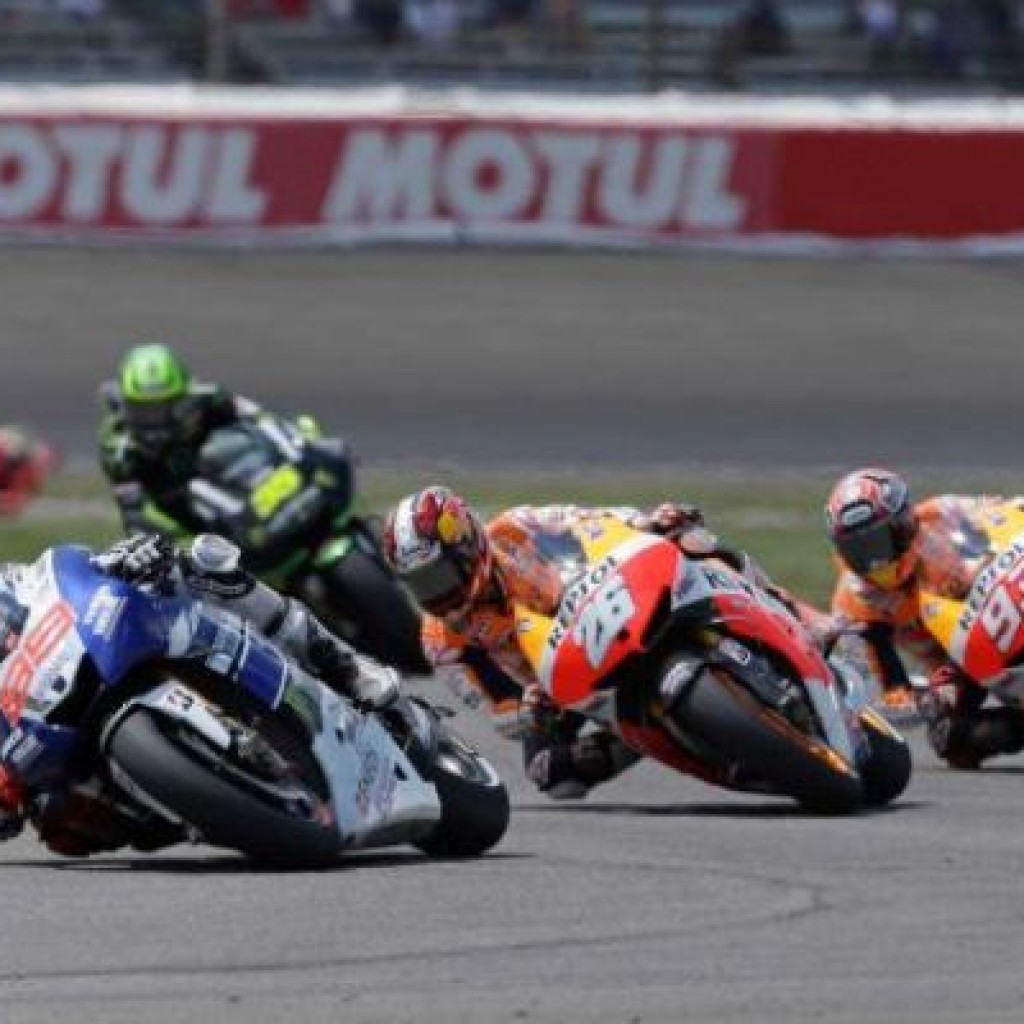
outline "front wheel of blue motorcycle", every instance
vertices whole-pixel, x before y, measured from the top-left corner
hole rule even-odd
[[[437,789],[442,811],[441,819],[431,835],[417,844],[427,855],[443,857],[468,857],[481,855],[498,843],[507,830],[510,814],[509,798],[506,788],[489,762],[467,743],[451,733],[445,732],[439,739],[432,769],[432,780]]]
[[[305,778],[253,729],[241,729],[229,755],[217,750],[194,733],[142,707],[124,717],[107,741],[106,750],[116,776],[191,826],[211,845],[232,848],[258,861],[280,867],[305,868],[325,866],[337,859],[339,844],[329,807],[317,779]]]

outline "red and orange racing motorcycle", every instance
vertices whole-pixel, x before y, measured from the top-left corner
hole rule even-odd
[[[994,504],[982,513],[978,528],[961,530],[962,560],[965,568],[976,567],[958,589],[947,581],[944,587],[919,586],[919,612],[922,622],[951,658],[970,678],[1007,704],[1024,708],[1024,511],[1017,501],[1008,500]]]
[[[671,541],[632,529],[612,516],[600,516],[572,527],[542,552],[567,582],[557,614],[547,617],[521,605],[517,610],[519,642],[549,697],[559,706],[613,729],[634,749],[678,770],[731,789],[788,796],[816,812],[843,813],[888,803],[905,790],[911,776],[911,757],[905,740],[878,713],[856,699],[840,667],[827,662],[787,605],[721,558],[690,558]]]

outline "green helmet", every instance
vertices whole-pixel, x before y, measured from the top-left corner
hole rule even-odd
[[[125,402],[166,401],[183,398],[188,394],[191,377],[188,367],[172,349],[165,344],[153,343],[136,346],[127,352],[120,365],[120,387]]]
[[[167,344],[151,343],[133,347],[125,355],[120,363],[119,384],[123,404],[125,424],[140,448],[152,452],[159,452],[186,432],[190,418],[191,400],[191,373],[180,357]]]

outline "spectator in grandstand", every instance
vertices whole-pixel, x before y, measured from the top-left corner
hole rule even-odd
[[[588,44],[588,36],[585,11],[582,0],[547,0],[544,15],[545,28],[550,45],[555,50],[569,52],[584,50]]]
[[[908,39],[911,55],[918,71],[928,76],[946,79],[960,77],[963,72],[963,62],[965,56],[962,17],[955,0],[938,0],[938,2],[916,4],[908,16]]]
[[[529,22],[534,16],[536,12],[536,0],[490,0],[490,16],[494,23],[500,25],[519,25]]]
[[[791,50],[790,31],[776,0],[751,0],[736,18],[725,26],[714,43],[711,58],[711,76],[716,83],[733,89],[742,85],[742,62],[745,57],[783,55]]]
[[[777,0],[752,0],[738,18],[738,26],[741,36],[741,46],[744,54],[750,56],[771,56],[787,53],[791,47],[790,32]]]
[[[401,0],[354,0],[352,12],[356,24],[364,30],[374,42],[382,46],[392,46],[401,40],[403,27],[403,13]]]
[[[1012,79],[1020,79],[1020,34],[1017,28],[1017,18],[1024,15],[1024,3],[1019,5],[1019,13],[1015,13],[1011,0],[976,0],[974,7],[980,35],[978,45],[982,55],[989,61],[1009,64],[1004,68],[995,67],[996,73],[1008,73]]]
[[[319,0],[319,10],[326,20],[340,27],[349,25],[353,22],[354,8],[354,0]]]
[[[995,39],[1013,39],[1017,34],[1013,5],[1007,0],[976,0],[975,6],[990,35]],[[1024,4],[1020,4],[1021,12],[1024,15]]]
[[[455,0],[405,0],[403,15],[405,24],[413,38],[424,45],[433,48],[444,48],[450,46],[457,37],[459,26],[459,10]]]
[[[103,17],[106,13],[106,0],[56,0],[56,7],[59,13],[67,15],[83,20],[89,20]]]
[[[883,73],[891,69],[898,53],[902,35],[902,15],[899,5],[893,0],[860,0],[856,7],[856,27],[863,31],[868,41],[870,63],[873,70]]]
[[[55,448],[27,428],[15,426],[0,427],[0,515],[16,515],[36,495],[46,482],[57,462]]]
[[[538,13],[537,0],[490,0],[486,18],[488,22],[500,31],[506,48],[511,50],[523,46],[527,32],[531,28]]]

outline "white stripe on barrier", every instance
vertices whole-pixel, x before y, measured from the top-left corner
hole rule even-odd
[[[853,96],[747,96],[669,91],[652,95],[589,94],[575,95],[496,92],[473,88],[417,89],[397,85],[368,88],[326,88],[222,87],[185,83],[159,86],[89,85],[0,85],[0,115],[131,116],[198,118],[225,116],[292,119],[394,116],[525,117],[607,123],[611,121],[660,124],[819,125],[983,128],[1016,130],[1024,126],[1024,99],[997,96],[954,99],[900,99],[869,93]]]

